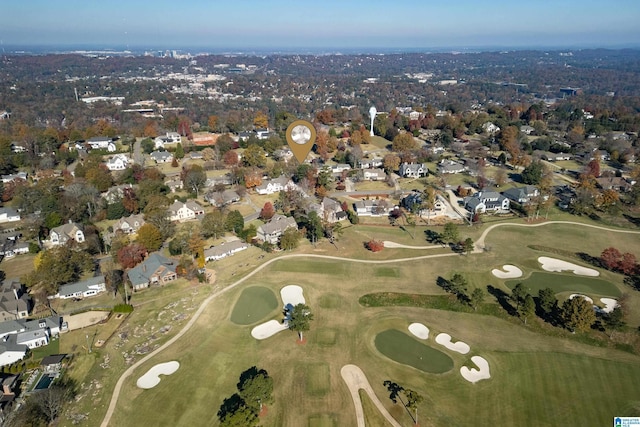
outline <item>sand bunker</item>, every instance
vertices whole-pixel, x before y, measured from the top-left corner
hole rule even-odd
[[[490,374],[489,365],[487,361],[483,357],[477,356],[472,356],[471,361],[480,369],[470,368],[464,366],[460,368],[460,372],[464,379],[472,383],[474,383],[484,379],[490,379]]]
[[[617,300],[610,298],[601,298],[600,301],[606,306],[600,310],[603,312],[606,313],[611,313],[618,305]]]
[[[461,341],[455,342],[456,343],[451,342],[451,336],[445,333],[441,333],[435,338],[436,343],[442,345],[448,349],[462,354],[467,354],[470,350],[469,345]]]
[[[502,279],[518,278],[523,276],[523,273],[521,269],[513,265],[503,265],[502,270],[498,269],[494,269],[490,272],[496,277]]]
[[[252,337],[256,339],[261,340],[268,338],[284,330],[288,329],[288,325],[286,323],[282,323],[276,320],[271,320],[253,328],[251,332]]]
[[[288,304],[292,304],[294,306],[298,304],[304,304],[306,303],[305,299],[303,295],[303,290],[300,286],[296,285],[289,285],[282,288],[280,292],[281,296],[284,306]]]
[[[170,375],[177,371],[180,365],[178,361],[172,361],[164,363],[158,364],[154,366],[150,369],[142,376],[138,380],[136,384],[140,388],[145,389],[149,389],[153,388],[158,385],[161,380],[160,375]]]
[[[541,266],[545,271],[553,272],[572,271],[575,275],[592,276],[599,276],[599,272],[593,269],[581,266],[568,262],[553,258],[547,257],[539,257],[537,262],[540,262]]]
[[[409,325],[408,330],[415,336],[421,339],[428,339],[429,335],[429,330],[424,324],[420,323],[413,323]]]
[[[585,295],[581,294],[571,294],[569,297],[569,299],[572,299],[576,297],[581,297],[591,304],[593,304],[593,299]]]

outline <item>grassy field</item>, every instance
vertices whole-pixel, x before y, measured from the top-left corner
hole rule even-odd
[[[234,323],[240,325],[249,325],[257,322],[263,319],[280,306],[274,292],[267,288],[255,286],[246,288],[243,290],[237,302],[235,304],[230,319]]]
[[[507,281],[506,284],[509,289],[513,289],[519,282],[528,288],[531,295],[537,295],[539,290],[549,287],[557,293],[570,292],[582,293],[589,295],[597,295],[605,297],[619,297],[621,294],[620,290],[612,283],[598,278],[580,276],[573,274],[552,273],[544,272],[533,272],[529,277],[523,280],[516,279]]]
[[[292,259],[275,262],[250,279],[215,299],[180,340],[140,367],[125,382],[110,426],[140,425],[177,426],[218,425],[216,414],[223,399],[235,391],[239,373],[254,365],[266,369],[274,380],[274,400],[261,424],[265,426],[355,426],[353,404],[339,372],[343,365],[353,363],[362,369],[382,403],[403,426],[411,422],[403,409],[389,400],[383,381],[390,380],[420,392],[426,399],[418,406],[422,425],[444,426],[521,425],[529,426],[574,425],[607,425],[615,415],[637,415],[639,404],[640,356],[537,332],[524,325],[493,316],[411,307],[363,307],[357,300],[364,294],[385,291],[445,295],[436,282],[438,277],[450,277],[453,272],[465,273],[471,288],[489,284],[508,292],[506,284],[489,273],[496,266],[513,263],[528,272],[540,270],[536,258],[544,253],[526,247],[535,244],[597,254],[611,244],[623,251],[638,252],[638,237],[562,225],[552,225],[531,229],[504,227],[493,232],[486,238],[491,250],[478,255],[445,257],[392,263],[378,266],[346,261],[314,259]],[[99,425],[117,377],[127,366],[126,357],[145,347],[155,348],[181,327],[211,287],[203,287],[195,294],[181,287],[182,294],[164,298],[159,294],[140,305],[102,349],[74,358],[74,368],[85,385],[79,401],[74,404],[74,411],[91,414],[85,425]],[[245,288],[264,287],[276,294],[284,284],[299,283],[315,316],[304,345],[296,344],[296,334],[287,330],[261,342],[251,338],[249,325],[238,325],[230,320],[236,303]],[[443,331],[471,345],[471,354],[463,355],[439,348],[452,362],[452,369],[442,374],[427,373],[389,359],[376,348],[376,337],[388,330],[404,331],[412,321],[425,324],[434,336]],[[348,229],[336,248],[329,244],[303,245],[300,252],[383,260],[436,253],[431,250],[385,250],[375,254],[364,251],[359,242],[371,235],[405,244],[424,245],[424,239],[413,239],[398,228],[367,226]],[[251,249],[215,264],[218,275],[216,289],[224,288],[256,267],[260,253]],[[159,386],[149,390],[138,389],[134,382],[154,364],[177,359],[182,365],[174,375],[163,377]],[[458,374],[472,355],[482,356],[490,363],[492,379],[470,384]],[[622,276],[602,271],[602,279],[628,295],[628,305],[634,313],[640,312],[640,298],[622,283]],[[381,419],[365,399],[366,419]],[[482,229],[461,227],[462,232],[477,237]],[[639,317],[629,316],[628,323],[633,327],[640,325]],[[109,369],[100,366],[106,355],[110,356]],[[171,331],[163,335],[160,328],[171,325]],[[64,415],[60,425],[72,425]],[[280,254],[267,254],[263,260],[269,260]],[[484,303],[496,304],[491,296]],[[96,381],[104,391],[96,392]]]
[[[453,361],[450,357],[438,350],[422,343],[405,333],[395,329],[389,329],[378,334],[375,338],[375,346],[378,351],[396,362],[407,365],[428,373],[441,374],[450,371],[453,367]]]

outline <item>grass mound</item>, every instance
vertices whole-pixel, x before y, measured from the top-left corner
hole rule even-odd
[[[384,355],[397,362],[411,366],[428,373],[444,373],[450,371],[453,367],[453,360],[447,355],[429,346],[423,344],[417,341],[412,337],[396,329],[389,329],[378,334],[375,339],[375,347]]]
[[[523,280],[519,279],[510,280],[505,282],[506,286],[512,289],[520,282],[531,290],[529,291],[536,296],[539,290],[548,287],[552,289],[557,293],[566,292],[570,292],[600,295],[614,297],[619,297],[621,294],[618,288],[613,284],[605,280],[598,278],[579,276],[572,274],[537,272],[533,272],[528,278]]]
[[[257,322],[263,319],[279,306],[276,296],[271,290],[265,287],[256,286],[246,288],[243,290],[235,305],[231,314],[230,320],[234,323],[240,325],[249,325]]]

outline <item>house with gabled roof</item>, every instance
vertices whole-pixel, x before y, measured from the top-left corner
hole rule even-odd
[[[127,276],[131,285],[134,290],[139,290],[147,288],[152,285],[164,284],[177,279],[176,267],[178,262],[163,256],[158,252],[152,253],[141,263],[127,272]]]
[[[499,193],[491,191],[479,191],[473,195],[464,199],[464,206],[470,213],[484,213],[491,212],[495,213],[508,212],[510,208],[510,203],[509,199]]]
[[[168,219],[172,221],[181,221],[192,220],[204,215],[204,208],[194,201],[190,200],[186,202],[181,202],[177,200],[168,208]]]
[[[108,159],[106,163],[106,167],[111,171],[125,170],[129,165],[129,158],[124,154],[116,154]]]
[[[428,175],[428,168],[422,163],[407,163],[405,162],[400,165],[399,171],[399,175],[403,177],[414,178],[424,177],[424,176]]]
[[[97,295],[106,291],[106,284],[104,276],[91,277],[91,278],[73,283],[66,284],[60,286],[57,294],[51,297],[52,299],[56,298],[63,299],[69,299],[73,298],[77,299],[81,299]]]
[[[368,181],[382,181],[386,180],[387,176],[387,175],[383,169],[377,168],[374,168],[370,169],[364,169],[361,171],[362,177],[363,180]]]
[[[79,225],[71,221],[68,222],[68,223],[54,228],[50,230],[50,233],[48,243],[52,246],[64,245],[70,241],[74,241],[78,243],[81,243],[85,241],[85,237],[83,232]]]
[[[3,207],[1,208],[0,209],[0,223],[13,222],[21,221],[20,220],[20,214],[14,209],[10,207]]]
[[[216,207],[222,207],[234,203],[238,202],[242,199],[236,191],[227,189],[223,191],[212,191],[206,194],[204,198],[207,202]]]
[[[157,151],[157,150],[150,153],[150,156],[157,164],[162,163],[168,163],[172,161],[173,157],[171,153],[167,151]]]
[[[286,229],[295,227],[297,230],[297,223],[293,217],[287,217],[283,215],[275,214],[268,223],[261,225],[257,230],[257,239],[266,242],[273,244],[278,244],[280,237]]]
[[[283,175],[275,179],[265,180],[260,185],[255,188],[257,193],[263,195],[267,195],[289,189],[293,189],[298,188],[291,179]]]
[[[25,290],[24,286],[18,280],[11,280],[3,282],[0,288],[0,321],[3,321],[17,319],[22,319],[27,318],[32,307],[32,302]]]
[[[141,226],[145,224],[144,217],[141,213],[136,215],[131,215],[127,217],[123,217],[116,221],[113,227],[114,232],[121,232],[127,234],[136,233]]]
[[[226,242],[221,244],[217,246],[213,246],[209,248],[204,251],[204,257],[206,262],[211,261],[216,261],[233,255],[238,252],[245,250],[249,248],[248,244],[240,240],[234,240],[236,241]]]
[[[49,316],[51,317],[31,320],[22,319],[0,322],[0,366],[8,365],[22,359],[28,350],[46,345],[49,343],[51,337],[59,336],[62,318],[58,316]]]
[[[348,218],[347,214],[343,211],[341,203],[335,200],[328,197],[324,197],[320,203],[315,203],[311,205],[309,211],[315,211],[322,220],[330,223],[334,223]]]
[[[517,203],[524,204],[528,203],[534,198],[540,196],[540,192],[537,187],[531,185],[527,185],[523,187],[517,187],[511,188],[507,190],[502,193],[505,197],[512,201]]]
[[[438,164],[437,169],[440,174],[456,174],[464,172],[466,169],[464,165],[460,163],[454,161],[448,160],[443,160]]]
[[[361,200],[354,203],[354,209],[358,216],[380,216],[385,215],[389,213],[392,207],[388,201],[384,199],[372,199],[368,200],[364,199],[366,200]]]

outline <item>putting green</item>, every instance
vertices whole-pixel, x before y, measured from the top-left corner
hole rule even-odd
[[[375,339],[375,347],[384,355],[397,362],[411,366],[428,373],[444,373],[450,371],[453,367],[453,360],[447,355],[433,348],[419,342],[412,337],[396,329],[389,329],[378,334]]]
[[[532,295],[537,295],[539,290],[549,287],[557,293],[568,292],[616,297],[621,295],[620,290],[612,283],[599,278],[580,276],[573,274],[538,272],[534,272],[526,279],[516,279],[505,282],[506,286],[512,289],[519,283],[529,288]]]
[[[234,323],[240,325],[249,325],[262,320],[278,307],[278,302],[274,292],[265,287],[255,286],[246,288],[243,290],[235,305],[231,314],[230,320]]]

